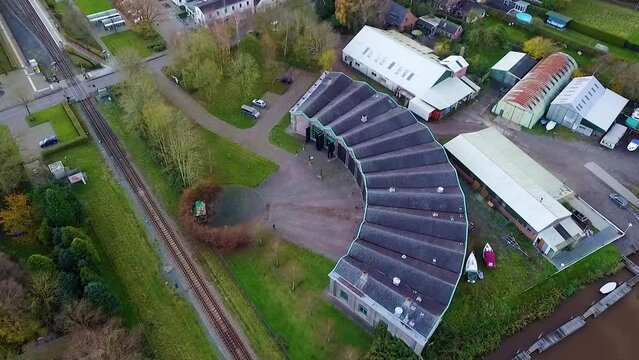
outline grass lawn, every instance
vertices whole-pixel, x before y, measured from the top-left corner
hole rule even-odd
[[[589,282],[617,269],[620,261],[620,254],[614,246],[608,246],[556,275],[555,268],[537,253],[530,241],[518,233],[512,224],[495,211],[489,208],[481,198],[464,183],[469,216],[478,227],[470,234],[468,251],[474,250],[475,254],[480,256],[484,243],[488,241],[497,253],[497,269],[487,270],[480,260],[480,267],[485,275],[485,279],[475,284],[468,284],[463,276],[457,289],[451,305],[426,350],[429,359],[463,359],[478,358],[497,347],[502,338],[515,332],[533,320],[549,316],[561,300],[575,292],[583,284]],[[506,234],[514,234],[523,249],[528,253],[527,257],[505,244],[501,237]]]
[[[289,152],[294,154],[299,153],[302,149],[304,145],[304,141],[301,137],[292,135],[286,132],[286,131],[290,124],[290,113],[287,112],[277,124],[271,130],[269,136],[269,141],[273,144]]]
[[[276,240],[267,233],[264,237],[264,245],[260,246],[256,243],[228,255],[226,259],[232,271],[255,305],[270,326],[281,338],[286,345],[291,359],[336,359],[344,355],[346,348],[354,348],[362,356],[371,344],[371,336],[325,300],[322,294],[328,284],[328,275],[335,262],[294,245],[281,240],[277,251],[278,267],[274,266]],[[293,263],[297,264],[300,281],[293,292],[291,289],[291,282],[286,280],[291,274]],[[332,334],[326,342],[327,326]]]
[[[608,2],[600,0],[580,0],[571,2],[567,9],[561,11],[566,15],[585,24],[608,32],[634,41],[639,43],[639,13],[631,9]]]
[[[141,57],[144,58],[152,54],[152,51],[147,46],[146,41],[132,30],[126,30],[124,31],[118,32],[107,35],[101,38],[104,43],[112,54],[116,56],[125,48],[132,47],[136,49]]]
[[[111,9],[113,6],[109,0],[74,0],[78,8],[86,15],[90,15],[99,12]]]
[[[203,177],[214,178],[219,184],[238,184],[250,187],[255,187],[265,180],[277,169],[277,165],[266,159],[232,142],[196,125],[206,145],[204,160],[205,160]],[[179,190],[168,178],[144,141],[136,134],[127,130],[120,108],[115,104],[103,105],[101,109],[118,136],[132,155],[135,162],[142,171],[156,193],[169,211],[174,214],[176,211],[179,198]]]
[[[559,138],[565,140],[587,140],[588,138],[576,132],[571,131],[570,129],[564,126],[558,124],[553,130],[547,132],[545,125],[542,125],[539,121],[532,129],[522,128],[523,130],[538,136],[550,136]]]
[[[120,281],[139,320],[148,341],[158,359],[214,359],[216,355],[199,324],[197,316],[191,305],[178,295],[174,294],[170,285],[166,285],[160,273],[161,262],[154,247],[150,243],[123,190],[108,170],[98,149],[92,145],[82,145],[59,152],[46,160],[51,161],[66,159],[68,166],[80,168],[89,175],[87,185],[78,186],[74,189],[84,205],[91,224],[93,240],[102,247],[105,256],[111,263],[110,269]]]
[[[62,105],[57,105],[32,114],[27,118],[29,127],[41,124],[46,122],[50,122],[56,135],[61,143],[71,140],[79,136],[79,135],[76,129],[73,125],[68,115]]]

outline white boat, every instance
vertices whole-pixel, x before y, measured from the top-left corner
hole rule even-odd
[[[600,293],[605,295],[611,292],[616,289],[617,285],[617,283],[615,282],[608,282],[599,289]]]
[[[475,283],[478,277],[478,265],[474,252],[471,252],[467,260],[466,265],[465,272],[469,283]]]
[[[492,269],[496,267],[496,256],[494,251],[491,246],[487,242],[483,250],[483,257],[485,264],[487,268]]]
[[[631,140],[627,147],[627,150],[632,152],[638,149],[639,147],[639,138],[636,138]]]
[[[546,130],[549,131],[553,130],[556,127],[557,123],[553,121],[549,121],[546,125]]]

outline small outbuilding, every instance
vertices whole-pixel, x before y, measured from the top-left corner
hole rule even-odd
[[[552,101],[546,117],[550,120],[583,134],[589,136],[594,132],[603,134],[607,132],[626,105],[629,100],[604,87],[594,76],[574,78],[558,96]]]
[[[537,64],[537,60],[530,56],[522,52],[510,51],[491,68],[491,77],[492,79],[509,87],[515,85],[520,80]]]
[[[546,22],[546,23],[552,26],[562,29],[564,29],[572,19],[572,18],[569,17],[554,11],[550,11],[546,12],[547,17]]]
[[[511,122],[527,128],[532,128],[546,112],[551,102],[569,81],[572,73],[577,67],[576,61],[569,55],[562,53],[554,53],[541,61],[513,87],[509,90],[493,108],[492,112]]]

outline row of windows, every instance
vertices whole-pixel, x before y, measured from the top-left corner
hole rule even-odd
[[[228,8],[225,8],[224,11],[225,14],[229,13],[228,12]],[[216,15],[220,16],[220,10],[217,10],[216,13]],[[235,10],[235,5],[232,5],[231,8],[231,10]],[[241,3],[239,3],[239,8],[242,8],[243,4]],[[249,1],[246,1],[246,6],[249,6]],[[209,14],[209,18],[212,18],[212,14]]]

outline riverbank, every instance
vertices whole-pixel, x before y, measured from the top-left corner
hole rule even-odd
[[[588,320],[585,327],[543,353],[531,355],[533,359],[557,359],[568,358],[620,360],[629,358],[627,349],[631,348],[636,340],[636,335],[639,331],[639,291],[635,289],[628,295],[597,318]],[[598,301],[603,297],[598,290],[604,284],[610,281],[621,283],[633,277],[632,273],[625,267],[613,275],[608,276],[583,287],[575,294],[563,302],[550,317],[533,322],[516,334],[504,340],[499,349],[484,358],[488,360],[499,360],[512,358],[518,351],[526,349],[540,337],[559,327],[574,317],[582,315],[593,303]],[[639,254],[634,254],[628,258],[639,263]]]

